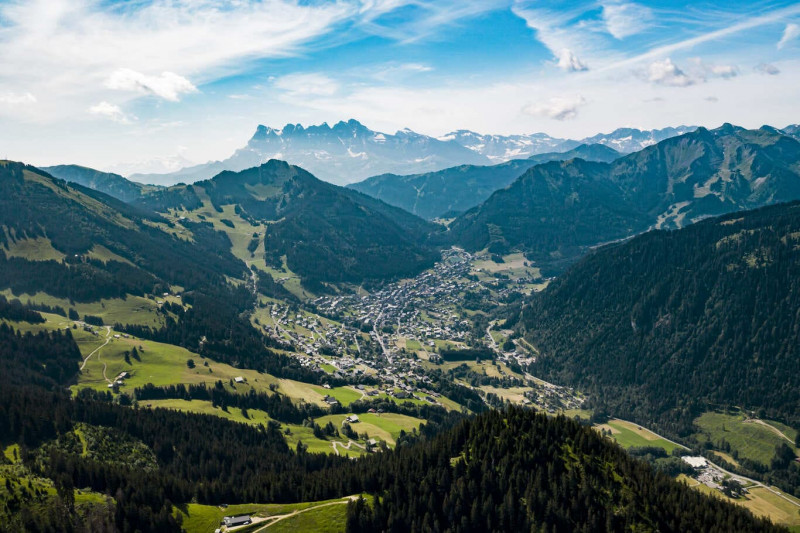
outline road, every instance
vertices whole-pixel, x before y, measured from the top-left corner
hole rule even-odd
[[[90,358],[93,355],[108,344],[111,340],[111,326],[106,326],[107,331],[105,343],[97,348],[87,355],[84,359],[82,364],[80,368],[81,372],[83,370],[87,362]]]
[[[258,529],[253,530],[252,533],[258,533],[266,530],[275,524],[280,521],[297,515],[303,513],[324,507],[335,505],[344,505],[358,498],[355,496],[350,496],[342,500],[321,504],[300,510],[296,510],[291,513],[280,515],[274,515],[266,518],[265,520],[271,520],[270,523]],[[230,530],[235,531],[236,529]]]
[[[795,501],[787,497],[781,492],[756,480],[744,476],[727,470],[706,458],[706,459],[711,466],[717,470],[734,478],[753,484],[754,486],[761,487],[769,491],[787,501],[800,509],[800,505]],[[652,433],[656,436],[683,448],[689,450],[686,447],[648,429]],[[617,419],[629,423],[636,424],[631,422],[620,419]]]

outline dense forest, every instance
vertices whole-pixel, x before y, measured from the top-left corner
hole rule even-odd
[[[708,220],[678,231],[652,231],[623,244],[608,246],[590,255],[527,304],[520,319],[527,339],[542,351],[531,371],[566,384],[574,384],[591,393],[598,409],[644,422],[656,420],[660,428],[674,435],[688,435],[693,417],[710,406],[738,405],[794,426],[800,425],[800,359],[798,355],[800,283],[800,204],[792,203]]]
[[[31,472],[53,480],[57,493],[50,497],[8,481],[14,495],[4,510],[12,529],[31,531],[180,531],[180,522],[173,507],[183,503],[294,502],[368,493],[378,496],[374,508],[359,500],[348,510],[350,531],[435,531],[598,530],[621,531],[637,526],[664,531],[779,531],[766,521],[754,519],[748,512],[700,494],[653,471],[593,431],[565,418],[554,419],[520,408],[488,412],[471,419],[428,406],[394,406],[399,412],[431,409],[437,413],[413,412],[441,420],[435,432],[422,428],[415,438],[400,438],[397,450],[373,454],[356,461],[330,455],[288,449],[277,421],[257,428],[212,416],[120,405],[108,394],[85,390],[73,399],[64,388],[76,376],[80,354],[68,331],[24,336],[5,325],[0,328],[0,444],[20,443],[20,460]],[[71,446],[58,446],[78,424],[119,435],[120,445],[148,450],[157,467],[141,468],[93,454],[83,455]],[[73,487],[89,489],[115,497],[112,508],[99,503],[92,512],[75,510]],[[167,395],[209,393],[175,389]],[[359,403],[357,412],[380,404]]]

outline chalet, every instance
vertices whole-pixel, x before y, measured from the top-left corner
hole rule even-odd
[[[245,383],[245,379],[243,377],[239,376],[234,378],[235,383],[240,384],[241,384]]]
[[[223,518],[223,524],[229,528],[233,527],[245,525],[252,523],[251,517],[248,515],[243,515],[239,516],[227,516]]]
[[[349,423],[358,423],[359,421],[359,417],[356,415],[351,415],[347,417],[346,420]]]

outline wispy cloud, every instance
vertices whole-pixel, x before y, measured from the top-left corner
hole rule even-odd
[[[293,96],[331,96],[335,94],[339,91],[339,83],[325,74],[319,73],[297,73],[280,77],[274,80],[273,86]]]
[[[679,51],[691,49],[705,43],[720,40],[726,37],[769,24],[779,22],[787,17],[800,14],[800,3],[774,10],[762,15],[749,17],[745,20],[731,24],[723,28],[707,32],[700,35],[668,44],[654,47],[646,51],[627,58],[609,63],[595,70],[602,72],[633,67],[649,60],[657,60]]]
[[[608,32],[617,39],[623,39],[627,37],[641,32],[650,26],[653,17],[653,13],[651,9],[645,6],[631,2],[617,1],[602,2],[602,17],[604,21]]]
[[[524,20],[527,26],[535,31],[536,39],[542,43],[553,55],[556,64],[560,69],[570,72],[583,71],[588,69],[587,64],[579,58],[581,51],[588,48],[587,44],[592,38],[588,33],[573,27],[574,18],[582,13],[582,9],[575,12],[559,13],[544,9],[526,7],[524,4],[517,3],[512,8],[513,13]]]
[[[777,49],[782,49],[789,43],[797,38],[800,34],[800,25],[793,23],[788,23],[785,28],[781,38],[777,44]]]

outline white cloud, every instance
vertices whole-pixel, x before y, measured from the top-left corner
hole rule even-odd
[[[695,80],[690,77],[674,63],[669,57],[662,61],[655,61],[648,66],[647,73],[647,80],[653,83],[661,85],[680,87],[685,87],[694,84]]]
[[[782,36],[780,40],[777,44],[777,48],[780,49],[784,48],[784,46],[795,39],[800,36],[800,25],[793,23],[788,23],[785,28]]]
[[[149,76],[127,68],[120,68],[113,72],[106,81],[105,86],[115,90],[130,91],[151,94],[172,102],[178,102],[182,94],[197,92],[197,88],[186,78],[171,72],[164,72],[159,76]]]
[[[0,104],[18,105],[23,104],[29,104],[36,103],[37,101],[36,97],[29,92],[19,94],[19,93],[8,92],[0,95]]]
[[[529,9],[516,4],[512,8],[513,13],[524,20],[527,26],[535,31],[536,39],[542,43],[553,55],[556,60],[556,65],[563,70],[570,72],[583,71],[588,70],[587,63],[578,58],[587,50],[592,49],[597,50],[601,47],[592,36],[590,32],[587,32],[573,24],[574,19],[578,13],[569,12],[556,14],[543,9]]]
[[[621,39],[641,32],[649,26],[653,17],[652,10],[645,6],[633,3],[612,1],[603,3],[602,16],[608,32],[617,39]]]
[[[553,97],[544,102],[528,105],[523,108],[524,113],[535,116],[548,118],[561,121],[577,117],[579,107],[585,105],[586,101],[584,97],[580,96],[572,97]]]
[[[754,67],[754,71],[767,75],[776,75],[780,74],[779,68],[774,65],[767,63],[760,63]]]
[[[273,86],[292,95],[332,96],[339,91],[339,83],[326,75],[319,73],[299,73],[287,75],[274,79]]]
[[[105,117],[122,124],[129,124],[136,118],[127,115],[118,105],[112,104],[106,101],[103,101],[89,108],[89,112],[94,115]]]
[[[588,70],[588,66],[577,57],[571,50],[564,48],[557,53],[558,62],[557,64],[559,68],[565,71],[570,72],[583,71]]]

